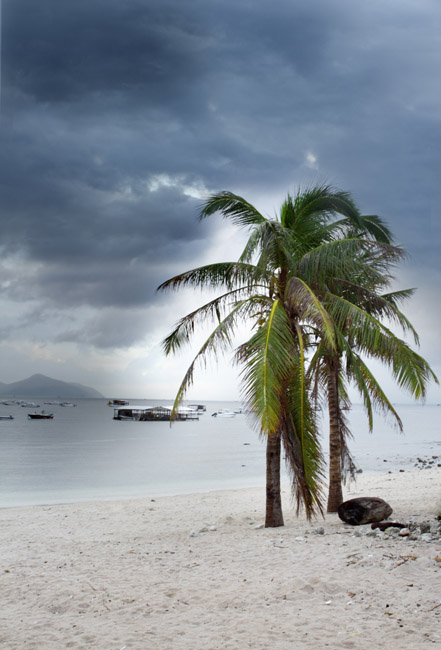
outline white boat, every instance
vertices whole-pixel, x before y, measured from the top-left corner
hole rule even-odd
[[[235,412],[228,409],[221,409],[218,411],[213,413],[211,417],[217,417],[228,418],[235,417],[236,413]]]
[[[0,415],[0,420],[12,420],[15,418],[11,415]]]
[[[188,408],[198,412],[199,413],[204,413],[206,410],[206,406],[202,404],[191,404],[187,406],[189,407]]]

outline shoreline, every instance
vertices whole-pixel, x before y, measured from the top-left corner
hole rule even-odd
[[[264,489],[264,477],[260,485],[256,484],[222,488],[216,487],[209,488],[205,486],[199,490],[191,489],[175,492],[157,492],[153,489],[150,493],[88,497],[74,497],[70,499],[50,500],[31,503],[8,503],[2,505],[0,500],[0,511],[16,508],[25,508],[92,503],[126,501],[148,499],[172,498],[181,496],[200,495],[217,492],[252,489]],[[405,470],[397,464],[390,469],[384,468],[383,471],[363,470],[360,473],[356,472],[354,479],[350,479],[344,487],[344,492],[349,494],[360,480],[362,484],[365,479],[383,477],[388,477],[404,473],[410,476],[421,471],[441,469],[441,465],[437,460],[430,463],[426,460],[419,462],[412,460]],[[286,473],[282,477],[282,486],[290,488]],[[441,456],[436,456],[437,459],[441,459]]]
[[[242,648],[286,650],[321,648],[366,650],[376,647],[402,648],[441,644],[441,595],[438,587],[441,571],[441,542],[367,535],[371,526],[349,527],[332,514],[307,523],[303,514],[297,518],[291,505],[289,485],[283,488],[285,527],[263,529],[265,488],[243,488],[173,496],[5,508],[0,511],[0,536],[2,547],[0,645],[9,650],[57,650],[61,648],[109,650],[189,650],[235,650]],[[431,519],[441,512],[440,468],[390,474],[357,476],[357,483],[345,490],[345,499],[363,495],[383,497],[393,508],[392,520]]]
[[[406,484],[406,488],[412,487],[420,492],[426,492],[431,482],[435,482],[436,489],[436,478],[439,477],[440,483],[437,506],[431,506],[441,511],[441,467],[429,467],[409,470],[399,470],[383,472],[369,472],[357,473],[354,479],[348,480],[343,487],[344,499],[354,498],[358,496],[366,496],[366,490],[371,488],[386,495],[374,494],[386,500],[387,495],[392,496],[397,503],[406,502],[408,498],[402,489],[397,490],[397,485]],[[74,500],[29,504],[0,506],[0,514],[4,511],[29,509],[84,506],[89,505],[101,505],[134,502],[144,502],[183,498],[188,497],[195,498],[213,495],[245,492],[250,491],[262,491],[263,499],[265,499],[265,485],[253,485],[230,488],[183,492],[172,494],[151,494],[140,496],[123,496],[104,498],[86,498],[78,500]],[[286,478],[282,483],[283,510],[290,509],[289,499],[290,485]],[[429,503],[424,498],[419,507],[429,514],[430,508]],[[388,489],[388,483],[392,484],[391,489]],[[264,514],[264,502],[261,507]]]

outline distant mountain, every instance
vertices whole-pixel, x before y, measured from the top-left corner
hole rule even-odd
[[[0,382],[0,397],[38,397],[71,398],[103,398],[104,396],[95,389],[76,383],[70,383],[50,378],[41,374],[35,374],[27,379],[20,381],[8,384]]]

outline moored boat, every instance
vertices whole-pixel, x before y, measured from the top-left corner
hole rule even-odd
[[[39,412],[41,413],[35,413],[37,412],[32,413],[28,413],[28,418],[31,419],[53,419],[55,414],[51,413],[46,413],[43,411]]]
[[[236,413],[235,412],[228,409],[221,409],[218,411],[213,413],[211,417],[215,417],[230,418],[235,417]]]
[[[198,412],[199,413],[204,413],[206,410],[206,406],[202,404],[189,404],[188,407],[190,409]]]

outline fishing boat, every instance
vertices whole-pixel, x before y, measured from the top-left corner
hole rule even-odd
[[[108,401],[108,406],[124,406],[129,404],[129,401],[124,399],[113,399]]]
[[[28,413],[28,418],[33,420],[46,419],[53,419],[55,414],[51,413],[45,413],[45,411],[41,411],[40,413]]]
[[[12,420],[15,418],[11,415],[0,415],[0,420]]]
[[[221,409],[218,411],[213,413],[212,416],[213,417],[230,418],[235,417],[236,413],[235,412],[228,409]]]
[[[206,406],[202,404],[190,404],[189,403],[188,408],[198,412],[199,413],[204,413],[206,410]]]

